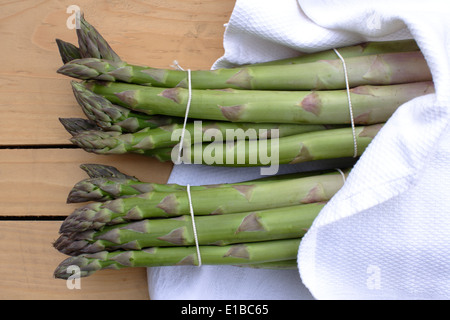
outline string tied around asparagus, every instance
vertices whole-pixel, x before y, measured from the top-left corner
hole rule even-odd
[[[179,146],[177,162],[178,164],[181,163],[181,156],[183,147],[186,128],[192,96],[191,70],[187,69],[188,96],[188,100],[186,105],[185,114],[181,136]],[[201,257],[199,244],[197,230],[195,222],[195,216],[193,208],[191,193],[190,188],[190,184],[186,184],[186,190],[188,198],[189,210],[191,218],[193,232],[197,254],[198,264],[199,268],[202,264],[202,260]],[[180,70],[185,71],[178,63],[175,59],[173,67],[174,67]]]
[[[179,64],[177,60],[176,59],[173,63],[172,67],[174,67],[180,70],[185,71],[187,72],[188,94],[188,98],[185,111],[185,115],[182,128],[180,140],[178,153],[177,160],[176,164],[180,164],[182,155],[186,126],[188,119],[189,111],[191,103],[192,97],[192,88],[191,71],[190,69],[184,70]]]
[[[358,155],[358,148],[356,135],[352,104],[348,76],[348,72],[345,60],[338,50],[334,48],[334,51],[341,61],[343,66],[346,89],[348,101],[349,111],[351,123],[352,133],[353,134],[354,150],[353,156],[355,159]]]

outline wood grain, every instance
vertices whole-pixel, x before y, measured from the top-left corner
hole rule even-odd
[[[127,299],[136,300],[149,300],[146,272],[146,268],[133,268],[118,270],[105,270],[88,277],[80,279],[79,288],[68,287],[67,281],[53,278],[53,271],[66,256],[56,251],[51,244],[57,237],[60,223],[52,221],[0,221],[0,281],[0,300],[7,300],[49,300],[84,300],[88,299],[123,300]]]
[[[0,202],[2,206],[0,210],[0,216],[66,216],[82,204],[66,204],[67,195],[74,184],[87,177],[86,173],[78,167],[84,163],[96,163],[114,166],[123,172],[137,177],[144,181],[165,183],[169,177],[172,167],[171,163],[162,163],[155,159],[137,155],[119,155],[101,156],[89,153],[79,149],[2,149],[0,153]]]
[[[66,11],[68,6],[75,3],[71,0],[50,1],[24,0],[0,3],[0,36],[4,50],[0,50],[0,60],[2,64],[0,71],[0,107],[2,111],[2,118],[0,128],[0,145],[67,144],[66,134],[57,117],[76,117],[83,116],[73,97],[69,84],[72,79],[55,73],[62,64],[55,42],[55,37],[77,44],[75,31],[67,28],[66,22],[70,15]],[[142,1],[135,0],[121,1],[94,1],[83,0],[75,2],[85,14],[85,18],[99,30],[123,59],[131,63],[148,65],[156,67],[169,67],[177,59],[181,65],[191,69],[208,68],[223,54],[223,24],[229,19],[235,0],[210,0],[198,1],[194,0]]]

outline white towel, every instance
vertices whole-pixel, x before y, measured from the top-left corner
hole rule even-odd
[[[343,187],[324,208],[300,244],[298,257],[299,271],[250,270],[233,267],[180,267],[148,268],[150,296],[156,299],[450,299],[450,179],[450,23],[450,3],[445,0],[431,0],[426,2],[415,0],[380,1],[356,0],[282,0],[275,3],[269,0],[238,0],[225,31],[224,44],[225,54],[214,64],[213,68],[266,61],[293,56],[299,51],[311,52],[354,44],[368,40],[382,40],[414,38],[425,56],[433,76],[436,93],[420,97],[402,105],[386,124],[361,157]],[[258,172],[252,169],[236,169],[182,165],[176,166],[170,178],[171,182],[196,184],[240,181],[258,176]],[[284,172],[306,169],[301,167],[283,167]]]

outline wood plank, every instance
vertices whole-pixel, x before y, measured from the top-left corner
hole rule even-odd
[[[77,206],[64,203],[71,186],[87,176],[78,166],[83,163],[101,163],[115,166],[127,174],[134,175],[143,180],[164,183],[169,177],[173,165],[136,155],[116,156],[98,156],[79,149],[58,148],[36,149],[9,149],[4,147],[16,146],[69,145],[69,136],[59,122],[58,117],[84,117],[74,98],[69,84],[72,80],[55,72],[62,63],[54,39],[59,38],[76,44],[75,30],[69,30],[65,24],[69,16],[66,9],[75,2],[68,0],[22,0],[0,2],[0,35],[3,47],[9,49],[0,51],[2,66],[0,73],[0,107],[2,111],[0,130],[0,229],[0,299],[148,299],[146,271],[143,267],[117,271],[107,270],[81,280],[81,290],[68,290],[65,281],[52,278],[53,270],[65,256],[56,251],[51,244],[56,238],[61,221],[11,221],[3,220],[41,216],[66,216]],[[78,0],[77,4],[91,23],[99,29],[120,56],[130,63],[150,65],[156,67],[169,67],[175,59],[185,68],[206,69],[223,54],[223,24],[227,22],[236,0],[123,0]]]
[[[59,38],[76,44],[75,30],[68,29],[66,22],[70,15],[65,10],[75,2],[71,0],[51,1],[47,0],[24,0],[0,3],[0,35],[3,47],[9,49],[0,51],[2,66],[0,73],[0,107],[2,111],[2,117],[0,129],[0,145],[60,144],[67,143],[66,134],[57,117],[77,117],[83,115],[73,98],[69,83],[72,79],[55,73],[62,63],[54,40]],[[131,63],[150,65],[156,67],[169,67],[175,59],[186,68],[209,68],[215,60],[223,54],[223,25],[229,18],[236,0],[170,0],[164,1],[156,0],[140,1],[136,0],[120,1],[96,0],[98,1],[78,0],[76,4],[81,8],[87,18],[105,37],[122,58]]]
[[[51,244],[57,237],[59,223],[55,221],[0,221],[0,300],[88,300],[149,300],[146,272],[146,268],[133,268],[118,270],[104,270],[85,278],[80,278],[79,287],[69,287],[67,281],[53,278],[53,273],[58,264],[67,257],[53,248]],[[74,283],[70,280],[69,285]]]
[[[81,149],[0,149],[0,201],[2,205],[0,216],[61,216],[70,214],[79,204],[65,204],[68,193],[75,183],[87,177],[86,173],[78,167],[84,163],[96,163],[115,166],[123,172],[137,177],[142,180],[151,182],[166,183],[172,168],[172,163],[162,163],[155,159],[138,155],[112,155],[104,156],[88,153]]]

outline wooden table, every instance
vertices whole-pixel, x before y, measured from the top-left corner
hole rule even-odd
[[[118,271],[106,270],[87,278],[81,278],[81,289],[69,289],[65,280],[53,279],[53,270],[66,256],[53,249],[52,242],[57,238],[60,222],[78,206],[65,203],[68,192],[74,184],[87,176],[78,166],[83,163],[102,163],[116,166],[122,171],[148,181],[167,182],[172,166],[139,156],[98,156],[73,147],[68,140],[70,136],[60,124],[58,117],[84,117],[71,92],[70,79],[55,72],[62,64],[54,39],[58,38],[77,44],[75,31],[68,28],[66,23],[71,14],[66,9],[75,2],[84,13],[86,19],[98,29],[122,58],[130,63],[150,65],[156,67],[168,67],[177,59],[182,66],[193,69],[208,68],[223,54],[223,26],[229,18],[236,0],[107,0],[98,1],[78,0],[36,0],[4,1],[0,2],[0,36],[2,49],[0,53],[0,105],[1,109],[0,144],[0,299],[149,299],[145,267]]]

